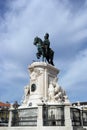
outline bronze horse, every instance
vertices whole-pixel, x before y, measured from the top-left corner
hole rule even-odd
[[[54,65],[53,61],[54,51],[50,48],[48,49],[44,43],[39,37],[35,37],[34,39],[34,43],[32,44],[36,45],[38,52],[36,54],[37,59],[40,59],[41,55],[42,57],[42,61],[46,61],[46,59],[48,63],[52,65]]]

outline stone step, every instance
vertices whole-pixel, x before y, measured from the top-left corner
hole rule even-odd
[[[73,127],[73,130],[87,130],[86,128],[78,127]]]

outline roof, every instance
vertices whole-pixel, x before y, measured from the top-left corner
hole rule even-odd
[[[87,102],[79,102],[80,105],[87,105]],[[73,104],[78,105],[78,102],[73,103],[71,104],[73,105],[75,105]]]
[[[0,102],[0,107],[10,107],[10,105],[11,104],[7,103]]]

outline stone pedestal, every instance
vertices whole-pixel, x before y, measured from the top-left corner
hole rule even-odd
[[[51,65],[44,62],[35,62],[29,66],[30,78],[30,99],[35,100],[37,99],[38,100],[35,102],[40,103],[38,102],[37,101],[44,101],[48,100],[48,92],[49,84],[52,84],[50,83],[55,82],[57,75],[59,72],[60,71]],[[36,87],[34,90],[33,87]]]
[[[44,103],[50,102],[52,103],[65,102],[67,100],[65,91],[59,86],[58,81],[57,75],[59,72],[59,70],[53,66],[44,62],[35,62],[33,63],[28,67],[29,71],[30,79],[30,84],[25,87],[25,93],[24,97],[25,97],[22,105],[27,106],[25,107],[31,106],[35,106],[39,103],[45,102]]]

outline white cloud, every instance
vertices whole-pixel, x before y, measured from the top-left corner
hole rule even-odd
[[[63,77],[61,82],[63,83],[63,87],[64,86],[67,88],[74,87],[78,87],[76,86],[75,85],[81,82],[85,82],[87,79],[87,49],[85,50],[80,52],[80,54],[78,54],[78,55],[75,59],[74,61],[69,64],[69,68]]]
[[[9,61],[4,61],[3,64],[0,65],[0,70],[1,76],[0,81],[4,83],[5,82],[9,83],[7,82],[11,83],[13,80],[18,78],[19,79],[27,79],[27,77],[25,76],[27,76],[25,71],[23,70],[22,66],[19,65],[13,62],[13,64],[11,60],[11,62]],[[14,83],[15,83],[15,82],[14,81]]]

